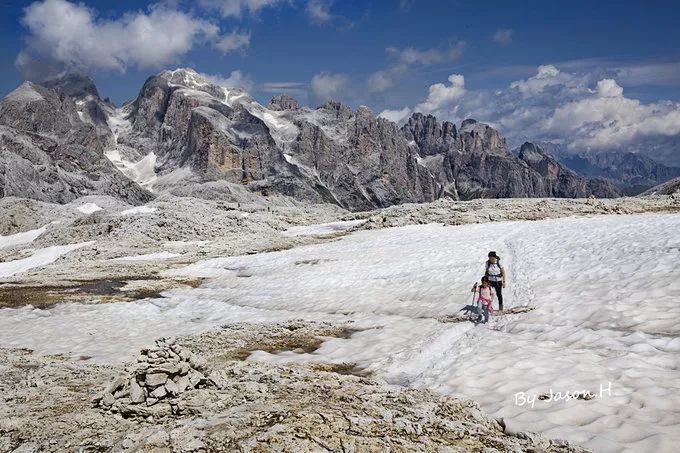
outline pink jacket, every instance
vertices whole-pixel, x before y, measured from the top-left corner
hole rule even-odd
[[[484,305],[488,305],[491,310],[492,304],[492,300],[496,297],[496,293],[494,288],[490,286],[485,287],[479,286],[476,290],[477,293],[479,293],[479,299],[480,303]]]

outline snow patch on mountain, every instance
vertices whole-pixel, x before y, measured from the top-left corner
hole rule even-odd
[[[29,243],[33,241],[46,231],[48,224],[40,228],[28,231],[5,236],[0,235],[0,249]]]
[[[86,203],[76,208],[79,212],[81,212],[85,214],[91,214],[95,212],[99,211],[103,209],[95,203]]]
[[[94,244],[95,241],[85,242],[61,246],[53,246],[37,250],[29,257],[22,259],[5,262],[0,263],[0,278],[9,277],[26,271],[30,269],[47,265],[55,261],[60,257],[65,254],[78,249],[84,247]]]
[[[361,225],[365,223],[366,219],[361,219],[359,220],[343,221],[312,225],[292,227],[288,229],[284,232],[284,235],[291,236],[327,235],[345,231]]]
[[[128,209],[121,212],[120,215],[125,216],[127,216],[149,214],[157,211],[157,207],[139,206],[132,208]]]

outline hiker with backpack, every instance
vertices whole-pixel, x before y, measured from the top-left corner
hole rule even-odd
[[[496,295],[495,289],[491,285],[488,276],[483,276],[481,280],[481,284],[478,288],[476,281],[471,291],[478,294],[478,316],[476,320],[477,323],[487,323],[490,314],[493,314],[493,305],[492,307],[493,300]]]
[[[485,265],[485,277],[487,277],[492,288],[493,288],[498,299],[499,312],[503,312],[503,299],[502,290],[506,285],[506,275],[505,270],[500,263],[500,259],[494,250],[488,253],[488,259]]]

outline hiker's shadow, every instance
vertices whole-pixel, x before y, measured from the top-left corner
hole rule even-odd
[[[466,305],[459,311],[463,313],[463,315],[477,315],[479,314],[479,310],[477,306],[475,305]]]

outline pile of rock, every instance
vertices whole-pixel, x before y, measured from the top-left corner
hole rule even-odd
[[[135,364],[127,377],[121,376],[114,379],[101,394],[93,399],[94,404],[113,413],[119,413],[124,416],[161,416],[180,413],[181,410],[175,399],[188,390],[207,386],[209,382],[205,375],[205,365],[196,360],[194,356],[177,344],[173,338],[157,340],[154,347],[143,349]]]

